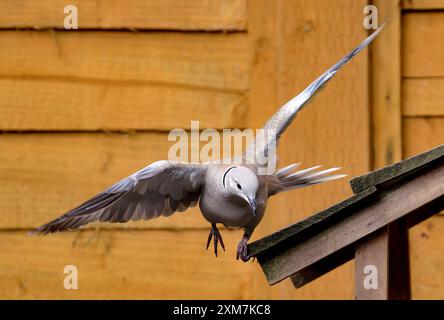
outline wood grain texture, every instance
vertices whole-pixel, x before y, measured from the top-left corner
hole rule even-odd
[[[377,0],[372,3],[378,7],[379,21],[389,21],[382,33],[371,46],[371,75],[372,87],[371,100],[372,104],[373,146],[373,169],[383,167],[398,161],[402,159],[401,124],[401,11],[399,4],[399,0]]]
[[[49,221],[78,205],[123,178],[157,160],[167,159],[169,146],[174,142],[168,142],[166,134],[154,133],[122,134],[73,133],[73,134],[33,133],[29,134],[0,134],[0,181],[0,229],[30,229]],[[161,218],[150,221],[143,221],[124,224],[100,224],[100,228],[171,228],[175,229],[194,228],[206,228],[209,226],[197,208],[166,218]]]
[[[163,83],[192,87],[214,88],[231,91],[244,92],[248,87],[249,69],[248,42],[245,34],[231,34],[183,33],[171,32],[167,33],[155,32],[98,32],[94,31],[78,32],[46,31],[2,31],[0,35],[0,77],[38,78],[91,79]]]
[[[101,81],[82,81],[31,79],[0,79],[0,130],[70,130],[169,130],[173,128],[184,128],[189,129],[192,120],[200,120],[200,127],[217,128],[233,128],[245,127],[245,113],[247,109],[247,95],[175,86],[167,86],[152,84],[130,84],[123,82]]]
[[[173,232],[169,231],[102,231],[96,233],[92,231],[84,232],[58,234],[44,237],[29,237],[24,232],[0,231],[0,298],[7,299],[157,299],[161,297],[165,299],[247,299],[252,298],[251,284],[252,280],[251,271],[256,264],[245,264],[235,260],[235,252],[241,232],[222,230],[227,250],[215,258],[211,250],[205,251],[206,231]],[[75,265],[78,270],[78,290],[65,290],[63,285],[65,265]]]
[[[423,10],[440,9],[444,9],[444,1],[442,0],[402,0],[402,8],[404,9]]]
[[[110,3],[98,1],[78,0],[72,3],[78,7],[79,29],[87,28],[120,29],[124,28],[137,29],[203,30],[245,30],[247,21],[246,12],[246,0],[223,0],[219,1],[203,0],[182,1],[178,0],[116,0]],[[68,3],[62,0],[42,0],[38,2],[25,0],[15,0],[13,1],[1,1],[0,6],[0,28],[64,28],[64,8]]]
[[[441,45],[444,41],[444,12],[412,12],[403,15],[403,59],[402,75],[406,77],[435,77],[444,76],[444,46]]]
[[[388,226],[371,234],[365,238],[356,245],[355,260],[355,298],[358,300],[388,300],[389,274],[389,244],[388,237],[389,239]],[[374,276],[377,281],[377,286],[373,289],[365,288],[365,277]],[[365,269],[369,266],[373,266],[377,269],[372,271],[370,276],[368,270]]]
[[[444,240],[444,216],[435,216],[420,224],[410,230],[410,244],[412,291],[412,299],[444,299],[444,261],[442,253],[442,244]]]
[[[255,56],[252,73],[258,78],[252,80],[250,107],[250,120],[254,127],[261,127],[268,117],[289,99],[301,91],[312,81],[366,37],[366,32],[362,27],[362,10],[367,1],[334,1],[276,1],[275,6],[269,5],[269,17],[265,14],[257,21],[263,25],[254,27],[251,17],[248,31],[257,30]],[[370,167],[370,142],[368,92],[368,52],[364,51],[342,70],[298,117],[282,137],[278,152],[281,166],[296,162],[302,162],[303,166],[322,164],[326,166],[343,166],[347,174],[354,175],[368,171]],[[323,209],[351,195],[345,180],[282,194],[269,202],[267,214],[257,231],[258,237],[275,231]],[[280,299],[309,299],[315,297],[325,297],[341,299],[353,298],[353,263],[345,266],[296,291],[289,280],[277,285]],[[266,98],[266,102],[262,103],[254,96]],[[346,285],[339,287],[332,284],[339,281]],[[259,94],[262,89],[265,93]]]
[[[407,78],[403,80],[403,108],[402,112],[404,116],[444,116],[444,78]]]
[[[404,156],[407,157],[426,151],[434,147],[444,144],[444,118],[429,118],[409,117],[403,119],[403,140]]]

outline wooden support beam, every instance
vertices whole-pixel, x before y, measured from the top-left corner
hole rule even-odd
[[[407,225],[405,218],[400,220],[372,233],[357,244],[355,252],[355,271],[356,299],[363,300],[408,300],[411,298],[410,279],[410,267],[408,246]]]
[[[388,270],[389,266],[388,257],[388,227],[384,227],[365,238],[356,245],[355,260],[355,298],[361,300],[388,300]]]

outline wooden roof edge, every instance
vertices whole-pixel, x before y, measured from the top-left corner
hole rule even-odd
[[[288,239],[306,232],[308,232],[314,227],[322,223],[328,222],[331,218],[339,215],[343,212],[355,207],[366,201],[370,196],[374,195],[377,191],[376,187],[371,187],[359,193],[309,217],[299,222],[282,229],[276,232],[254,242],[248,245],[249,257],[255,257],[262,254],[277,245]]]
[[[353,192],[357,194],[371,187],[374,187],[383,184],[390,184],[391,181],[395,182],[396,181],[403,176],[406,176],[424,167],[441,159],[444,160],[444,144],[443,144],[425,152],[403,160],[397,163],[379,169],[363,175],[353,178],[350,182]]]

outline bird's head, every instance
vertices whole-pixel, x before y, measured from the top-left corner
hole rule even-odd
[[[256,174],[250,169],[245,167],[238,166],[236,167],[231,167],[227,169],[224,175],[224,185],[227,190],[231,196],[237,197],[242,200],[246,202],[252,210],[254,216],[256,213],[256,196],[259,186],[259,182]]]

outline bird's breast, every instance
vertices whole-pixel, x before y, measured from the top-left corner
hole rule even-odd
[[[200,209],[205,219],[211,223],[221,223],[234,228],[242,227],[249,223],[254,217],[252,209],[247,204],[243,205],[242,203],[238,202],[229,201],[229,199],[220,196],[209,194],[208,192],[204,192],[199,203]]]

